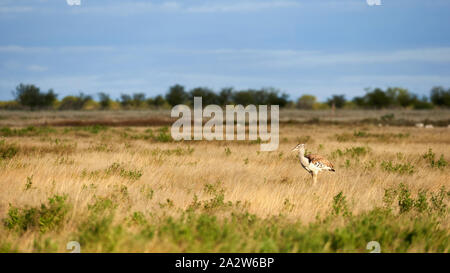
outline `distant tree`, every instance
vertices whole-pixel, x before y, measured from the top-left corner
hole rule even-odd
[[[313,109],[314,104],[317,102],[317,98],[315,96],[306,94],[300,97],[297,102],[297,108],[302,109]]]
[[[405,107],[412,106],[414,102],[417,98],[417,96],[411,93],[406,89],[397,87],[392,87],[394,88],[389,88],[385,91],[387,98],[388,96],[389,103],[384,107],[390,106]]]
[[[164,105],[166,102],[166,100],[162,97],[164,96],[159,95],[155,97],[154,100],[154,105],[159,107]]]
[[[189,92],[189,99],[191,103],[192,106],[194,102],[194,97],[202,97],[202,101],[203,105],[216,104],[220,104],[220,101],[219,96],[210,89],[202,87],[198,87],[193,89]]]
[[[160,107],[164,106],[167,103],[163,96],[159,95],[155,96],[157,97],[147,99],[147,103],[149,106]]]
[[[326,103],[330,106],[334,105],[337,108],[343,108],[347,101],[345,98],[345,95],[334,95],[330,98],[328,98]]]
[[[218,96],[219,104],[223,106],[232,103],[233,93],[233,88],[229,87],[225,87],[227,88],[222,88]]]
[[[280,96],[279,93],[280,91],[276,89],[272,88],[267,88],[269,89],[263,89],[262,91],[264,94],[264,99],[261,104],[266,105],[279,105],[279,107],[283,107],[287,105],[289,101],[289,96],[283,92]]]
[[[98,94],[99,100],[100,105],[102,109],[108,109],[111,105],[111,100],[109,95],[105,93],[102,92]]]
[[[450,89],[445,90],[444,88],[439,86],[440,87],[433,87],[430,93],[430,97],[431,101],[434,105],[442,107],[443,106],[450,107]]]
[[[417,102],[417,96],[413,94],[412,94],[406,89],[401,88],[397,88],[397,96],[396,98],[397,104],[401,106],[402,107],[407,107],[413,105],[416,100]]]
[[[367,106],[371,108],[382,109],[380,108],[385,108],[391,105],[391,100],[389,96],[382,90],[379,88],[377,88],[372,91],[367,93],[365,96]]]
[[[122,107],[131,107],[133,105],[132,98],[130,95],[125,94],[121,94],[120,99],[120,103]]]
[[[187,93],[185,92],[185,88],[182,86],[178,84],[175,85],[170,87],[168,93],[167,93],[165,98],[168,103],[173,106],[180,104],[186,103],[187,102],[189,97]]]
[[[57,97],[57,96],[51,88],[47,93],[41,92],[39,88],[34,85],[25,85],[21,83],[16,87],[16,91],[13,93],[17,102],[23,106],[28,107],[32,109],[49,107],[53,105]]]
[[[354,97],[352,101],[355,104],[360,107],[369,108],[374,108],[378,109],[392,107],[412,107],[416,109],[428,109],[432,108],[432,104],[424,97],[420,99],[415,94],[411,93],[406,89],[398,87],[391,87],[384,91],[379,88],[373,89],[375,90],[366,89],[366,95],[362,97]]]
[[[257,104],[255,91],[253,90],[245,90],[241,91],[237,91],[232,94],[232,102],[237,105],[239,104],[242,105]]]
[[[89,101],[92,100],[92,97],[88,95],[84,95],[83,93],[80,93],[79,96],[67,96],[63,98],[60,105],[59,104],[59,109],[64,110],[78,110],[82,109],[85,104]]]
[[[143,93],[134,93],[133,96],[133,105],[137,107],[138,107],[142,106],[145,102],[146,98],[146,95]]]
[[[415,100],[413,103],[413,108],[416,109],[431,109],[433,108],[433,104],[429,102],[426,96],[423,96],[422,99],[417,98],[417,96],[416,95]]]
[[[357,96],[353,98],[352,101],[357,107],[366,107],[367,105],[367,101],[366,103],[365,97],[361,97]]]

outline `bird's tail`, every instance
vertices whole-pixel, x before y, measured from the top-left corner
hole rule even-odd
[[[330,171],[335,172],[335,169],[333,168],[331,168]]]

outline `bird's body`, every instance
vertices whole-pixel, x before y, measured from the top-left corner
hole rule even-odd
[[[313,154],[305,155],[305,148],[304,144],[299,144],[292,150],[298,150],[299,152],[299,156],[300,162],[303,168],[311,174],[313,179],[313,181],[315,184],[317,180],[317,176],[320,171],[330,171],[335,172],[333,164],[325,158],[319,155]]]

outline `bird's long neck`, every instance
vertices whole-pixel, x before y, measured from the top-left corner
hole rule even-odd
[[[299,156],[300,160],[302,158],[304,158],[305,153],[305,149],[304,148],[300,148],[302,149],[299,149]]]

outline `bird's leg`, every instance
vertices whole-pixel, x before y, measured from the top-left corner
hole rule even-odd
[[[316,184],[317,180],[317,172],[312,172],[313,184]]]

